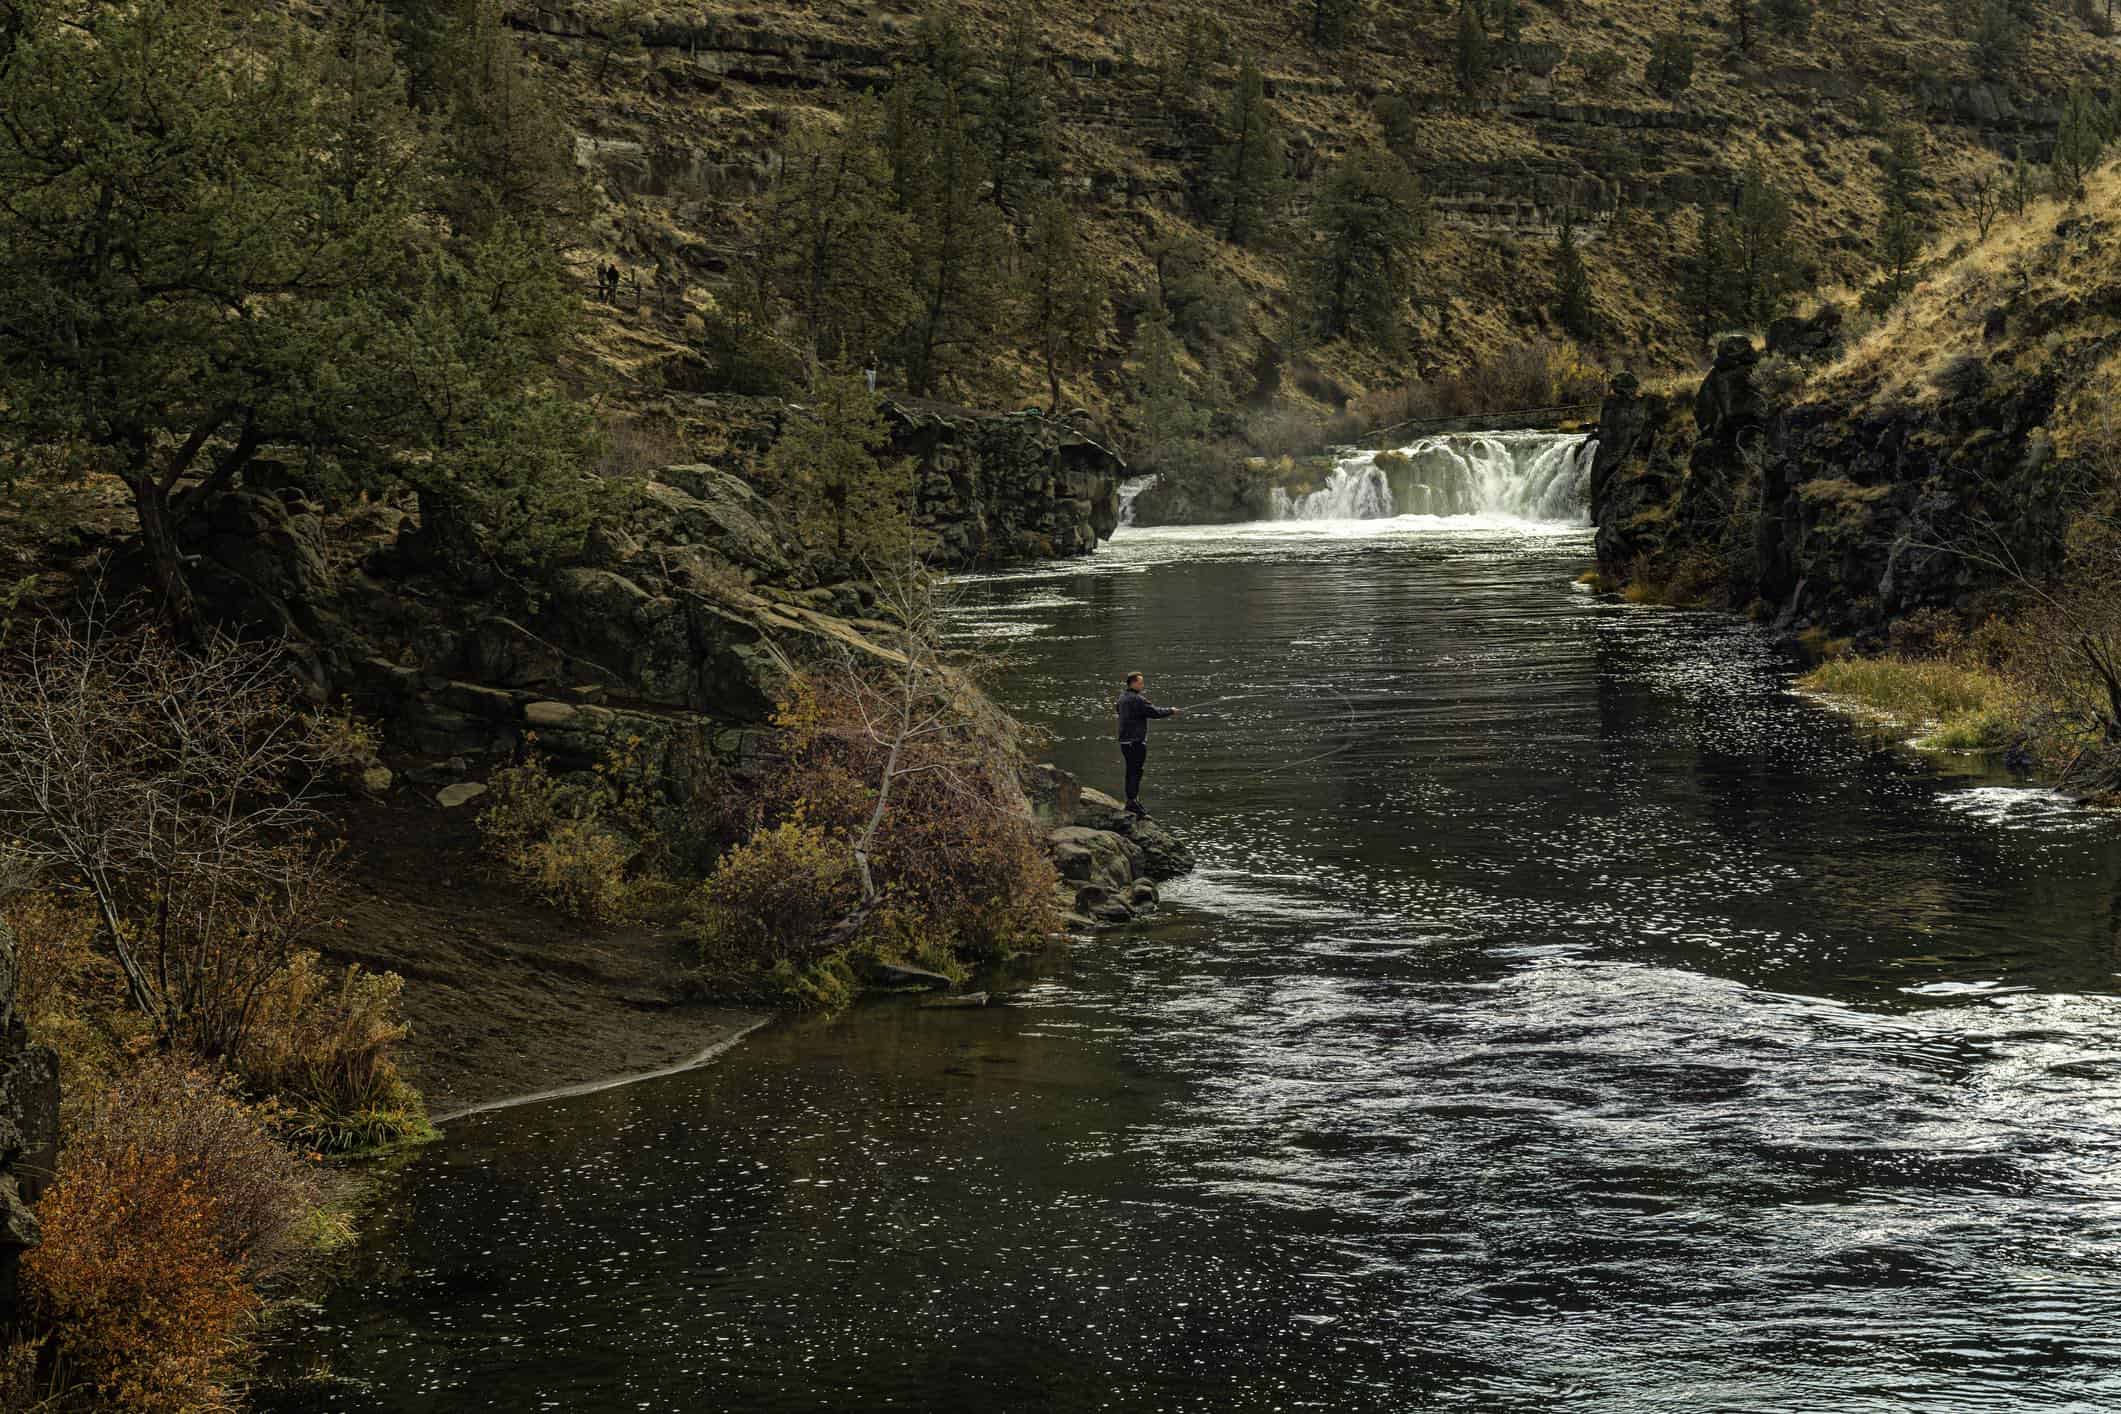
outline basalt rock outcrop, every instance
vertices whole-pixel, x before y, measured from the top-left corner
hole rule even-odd
[[[2089,473],[2083,461],[2057,456],[2048,428],[2057,411],[2058,375],[1965,357],[1944,362],[1920,404],[1869,403],[1856,409],[1816,400],[1773,409],[1751,380],[1758,359],[1744,340],[1728,340],[1695,397],[1692,441],[1668,408],[1619,379],[1602,412],[1592,496],[1599,560],[1609,577],[1655,585],[1681,580],[1700,601],[1753,612],[1783,628],[1819,627],[1840,634],[1876,634],[1896,618],[1927,608],[1961,608],[2009,580],[2004,564],[2035,580],[2061,563],[2072,499]]]
[[[1190,849],[1158,821],[1131,817],[1116,798],[1081,785],[1069,773],[1047,764],[1032,769],[1026,787],[1038,822],[1048,830],[1048,848],[1060,878],[1057,900],[1071,927],[1082,929],[1123,926],[1148,916],[1159,902],[1157,885],[1190,871],[1195,864]]]
[[[884,405],[894,427],[890,455],[913,458],[916,471],[915,524],[935,536],[937,562],[955,568],[983,567],[1027,560],[1090,554],[1119,525],[1119,485],[1127,471],[1122,458],[1072,423],[1031,412],[992,414],[912,399],[892,399]]]

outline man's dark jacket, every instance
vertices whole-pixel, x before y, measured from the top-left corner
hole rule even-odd
[[[1117,703],[1118,739],[1121,743],[1146,741],[1148,721],[1152,718],[1169,718],[1174,709],[1155,706],[1141,691],[1130,687],[1123,692]]]

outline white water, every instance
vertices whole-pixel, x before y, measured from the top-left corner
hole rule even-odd
[[[1132,527],[1135,501],[1140,494],[1155,484],[1158,478],[1155,474],[1127,478],[1121,482],[1117,489],[1119,507],[1118,522],[1119,527]]]
[[[1488,516],[1543,523],[1586,524],[1586,483],[1597,444],[1587,435],[1519,432],[1451,435],[1426,438],[1390,453],[1352,452],[1341,457],[1325,487],[1293,498],[1277,488],[1272,500],[1274,520],[1374,520],[1405,516],[1451,517]]]

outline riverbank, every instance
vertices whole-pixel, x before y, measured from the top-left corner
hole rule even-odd
[[[682,970],[693,961],[688,943],[673,929],[648,925],[609,927],[582,923],[533,900],[480,855],[474,806],[445,810],[423,801],[350,803],[341,812],[350,865],[341,926],[329,943],[332,956],[405,977],[404,1010],[414,1029],[403,1047],[404,1068],[425,1097],[431,1113],[444,1117],[502,1099],[676,1066],[759,1023],[759,1013],[685,1001],[679,986]]]

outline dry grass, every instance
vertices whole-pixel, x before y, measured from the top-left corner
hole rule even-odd
[[[1974,359],[1989,367],[2056,367],[2067,384],[2052,428],[2058,451],[2069,455],[2082,431],[2097,425],[2096,413],[2121,395],[2121,353],[2110,349],[2089,360],[2071,362],[2070,351],[2121,332],[2121,315],[2112,296],[2121,282],[2111,252],[2121,226],[2121,168],[2110,164],[2088,181],[2086,201],[2068,206],[2049,197],[2030,204],[2022,216],[2001,216],[1984,241],[1965,228],[1938,238],[1926,254],[1936,264],[1913,292],[1815,379],[1815,392],[1859,408],[1934,405],[1961,360]],[[2006,310],[2007,328],[2000,340],[1984,336],[1989,312]]]
[[[1913,736],[1912,744],[1921,749],[1960,752],[2000,750],[2017,740],[2025,715],[2025,690],[1997,670],[1957,661],[1886,654],[1873,657],[1844,657],[1828,660],[1799,678],[1797,686],[1840,706],[1852,708],[1890,723]]]
[[[1464,368],[1486,351],[1551,332],[1552,212],[1516,204],[1527,174],[1579,167],[1590,173],[1621,147],[1642,159],[1644,185],[1669,175],[1717,184],[1757,152],[1791,204],[1817,287],[1857,287],[1870,276],[1868,249],[1879,213],[1870,97],[1892,122],[1920,118],[1917,86],[1970,73],[1969,41],[1953,34],[1943,0],[1891,0],[1889,26],[1873,11],[1820,5],[1810,36],[1799,43],[1764,35],[1747,63],[1731,61],[1726,7],[1677,12],[1652,0],[1612,0],[1594,7],[1523,6],[1524,40],[1565,54],[1550,76],[1516,69],[1483,101],[1462,100],[1451,73],[1455,8],[1364,6],[1346,48],[1321,52],[1307,40],[1304,8],[1249,1],[1212,11],[1229,41],[1205,78],[1193,123],[1221,109],[1239,57],[1254,57],[1274,85],[1274,109],[1319,170],[1347,148],[1380,135],[1371,106],[1379,93],[1402,94],[1421,108],[1412,160],[1439,192],[1506,209],[1488,212],[1449,206],[1422,258],[1423,286],[1407,355],[1395,358],[1336,343],[1313,352],[1332,380],[1358,394]],[[742,76],[762,58],[725,74],[715,55],[662,46],[619,54],[600,83],[596,39],[526,35],[565,91],[581,130],[667,152],[681,133],[681,153],[722,174],[766,171],[792,106],[831,107],[845,88],[874,86],[907,57],[921,8],[822,7],[786,0],[747,5],[711,0],[668,13],[880,50],[876,65],[812,65],[822,89]],[[1147,0],[1121,7],[1060,0],[1035,12],[1054,63],[1058,151],[1071,191],[1102,178],[1086,208],[1088,245],[1122,287],[1146,280],[1146,244],[1173,231],[1205,233],[1189,202],[1203,157],[1156,97],[1156,72],[1200,7],[1176,0]],[[1600,356],[1645,372],[1693,369],[1701,356],[1678,296],[1692,210],[1636,212],[1616,230],[1598,223],[1585,251],[1604,324]],[[682,184],[631,189],[597,214],[579,261],[583,276],[602,259],[649,271],[662,256],[695,265],[694,303],[710,296],[709,265],[741,269],[752,226],[749,181],[717,177],[704,194]],[[1219,354],[1240,368],[1262,341],[1283,339],[1295,303],[1288,255],[1216,248],[1227,275],[1245,287],[1252,307]],[[687,343],[681,320],[595,306],[597,359],[630,381],[652,382],[654,365]],[[2105,71],[2112,48],[2059,14],[2031,34],[2019,86],[2048,95]],[[1938,123],[1927,138],[1940,207],[1952,209],[1990,156],[1973,129]],[[1646,88],[1642,68],[1654,34],[1681,25],[1701,51],[1693,88],[1669,102]],[[1690,112],[1727,126],[1700,133],[1598,122],[1555,122],[1514,110],[1547,98],[1632,115]],[[1119,407],[1121,340],[1114,335],[1097,376],[1072,381],[1066,397],[1104,415]],[[991,48],[1006,22],[1006,0],[964,0],[956,9],[975,49]],[[1593,94],[1582,83],[1582,57],[1610,47],[1623,62],[1610,88]],[[630,0],[587,0],[573,9],[593,36]],[[1030,392],[1035,381],[1014,350],[997,350],[996,365]]]

